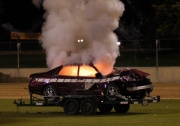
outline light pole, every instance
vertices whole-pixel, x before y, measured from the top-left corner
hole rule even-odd
[[[159,68],[158,70],[159,65],[159,61],[158,58],[159,60],[158,55],[158,50],[159,40],[156,40],[156,79],[158,83],[159,81]]]
[[[120,47],[121,43],[119,40],[116,44]],[[119,57],[120,55],[120,49],[119,51]]]
[[[20,48],[20,44],[21,46],[20,41],[20,35],[17,34],[17,70],[18,78],[17,82],[19,82],[20,72],[19,67],[20,69],[19,62],[19,54],[20,50],[19,52]]]
[[[17,67],[19,70],[19,52],[21,51],[19,51],[21,43],[20,45],[20,35],[17,35]]]

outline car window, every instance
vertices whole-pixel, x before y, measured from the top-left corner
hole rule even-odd
[[[77,76],[78,70],[78,66],[64,66],[61,70],[58,75],[72,76]]]
[[[81,76],[94,77],[95,77],[95,76],[97,72],[93,67],[85,65],[82,65],[81,67],[80,65],[79,76]]]

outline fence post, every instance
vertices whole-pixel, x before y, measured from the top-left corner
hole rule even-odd
[[[159,60],[158,54],[158,50],[159,40],[156,40],[156,81],[159,82],[159,61],[158,58]]]

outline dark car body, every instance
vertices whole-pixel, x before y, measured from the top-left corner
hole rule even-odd
[[[63,66],[63,65],[46,72],[40,73],[31,74],[30,77],[29,88],[29,92],[33,94],[37,94],[47,96],[55,96],[78,95],[93,95],[100,96],[104,97],[104,96],[112,100],[118,96],[119,98],[124,99],[122,98],[130,97],[134,99],[139,99],[143,98],[152,91],[153,87],[152,83],[150,81],[147,77],[149,74],[136,69],[130,69],[118,70],[114,68],[112,72],[105,76],[102,75],[94,65],[84,65],[78,64],[76,65],[69,65]],[[89,72],[89,68],[93,71],[92,73],[88,73],[84,74],[84,72]],[[70,69],[73,67],[76,67],[75,70]],[[69,73],[65,74],[63,73],[64,71]],[[66,68],[71,67],[68,69]]]

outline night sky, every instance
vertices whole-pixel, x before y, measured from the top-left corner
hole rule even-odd
[[[15,29],[22,30],[26,30],[35,31],[40,29],[44,20],[42,16],[43,16],[44,11],[42,7],[39,9],[35,7],[32,3],[32,0],[0,0],[1,4],[2,3],[1,7],[3,10],[3,14],[1,15],[1,19],[2,23],[8,23],[12,24]],[[149,5],[148,1],[140,0],[138,2],[128,1],[130,2],[129,4],[127,0],[122,0],[125,5],[126,11],[125,9],[125,14],[122,16],[125,17],[127,23],[131,24],[133,20],[133,19],[137,18],[138,13],[140,12],[148,14],[147,13],[150,3]],[[137,19],[136,21],[138,21]]]
[[[44,11],[41,5],[41,8],[37,8],[32,4],[32,0],[0,0],[0,10],[4,10],[0,12],[0,22],[2,27],[2,25],[8,27],[10,26],[6,24],[10,24],[11,28],[8,29],[8,31],[13,31],[34,32],[41,32],[41,29],[44,21],[43,17]],[[120,26],[124,26],[119,28],[114,31],[122,38],[127,38],[132,37],[132,31],[135,36],[135,38],[141,36],[146,32],[141,32],[141,29],[143,29],[145,23],[143,23],[150,19],[148,19],[151,14],[152,7],[150,3],[150,0],[144,1],[146,0],[140,0],[136,1],[132,0],[122,0],[122,1],[125,5],[125,11],[122,17],[120,22]]]
[[[43,17],[42,17],[44,12],[42,8],[39,9],[37,8],[33,5],[31,0],[1,0],[3,10],[3,14],[1,15],[1,19],[2,23],[6,24],[8,23],[12,25],[15,30],[22,31],[40,31],[43,21]]]

